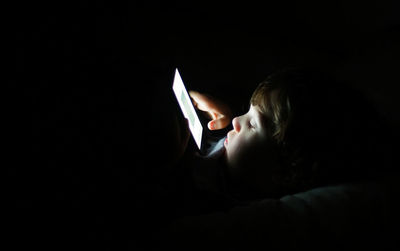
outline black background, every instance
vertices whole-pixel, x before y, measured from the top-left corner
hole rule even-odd
[[[188,88],[211,93],[230,104],[237,115],[247,109],[249,97],[257,84],[273,71],[288,66],[312,66],[329,72],[364,92],[395,129],[400,122],[398,94],[400,90],[398,72],[400,51],[398,7],[395,1],[307,1],[275,1],[226,3],[209,1],[134,1],[119,4],[103,1],[93,1],[17,4],[5,7],[6,17],[4,34],[6,58],[5,78],[8,89],[4,94],[5,151],[7,171],[5,192],[9,235],[14,244],[38,243],[52,245],[74,245],[81,241],[88,246],[109,244],[134,247],[137,239],[133,233],[140,221],[151,219],[155,209],[147,215],[139,215],[135,205],[137,197],[135,190],[138,168],[152,163],[146,158],[154,145],[159,148],[168,147],[167,143],[151,135],[154,121],[162,121],[163,98],[170,89],[173,68],[178,66]]]

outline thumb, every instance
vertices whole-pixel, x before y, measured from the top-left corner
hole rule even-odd
[[[230,120],[229,117],[225,116],[223,116],[217,119],[211,120],[208,124],[208,128],[211,130],[217,130],[225,128],[230,124]]]

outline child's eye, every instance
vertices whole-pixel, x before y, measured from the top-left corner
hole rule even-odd
[[[255,127],[250,121],[248,124],[250,129],[255,129]]]

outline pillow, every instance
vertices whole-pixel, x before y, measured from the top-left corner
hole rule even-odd
[[[293,240],[296,240],[298,246],[327,250],[339,250],[365,247],[366,248],[381,248],[389,243],[390,239],[389,233],[392,228],[390,225],[390,207],[385,186],[380,183],[374,182],[350,184],[344,184],[313,189],[305,192],[287,196],[280,199],[282,203],[282,207],[288,217],[292,230]]]
[[[185,217],[174,222],[166,231],[164,237],[164,244],[179,249],[202,250],[210,248],[220,248],[224,250],[253,250],[258,249],[269,250],[303,250],[339,250],[369,248],[387,249],[396,244],[393,228],[398,222],[396,210],[393,206],[392,188],[397,186],[389,186],[383,182],[373,182],[345,184],[317,188],[304,192],[286,196],[278,200],[274,199],[266,199],[252,203],[248,206],[236,207],[226,212],[218,212],[204,215]]]

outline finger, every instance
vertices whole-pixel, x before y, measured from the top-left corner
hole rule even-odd
[[[198,105],[196,95],[197,92],[193,91],[190,91],[188,92],[192,102],[195,108],[198,108]]]
[[[189,91],[189,95],[193,98],[194,102],[195,103],[197,108],[200,110],[208,112],[215,110],[215,99],[205,94],[194,91]]]
[[[200,93],[196,91],[191,91],[193,90],[189,91],[189,94],[192,99],[194,106],[198,109],[204,111],[209,111],[210,109],[208,105],[209,101],[205,96],[205,95]]]
[[[225,116],[223,116],[221,117],[213,120],[208,123],[208,128],[211,130],[219,130],[227,127],[230,123],[230,118]]]
[[[226,115],[230,116],[231,112],[228,106],[217,99],[210,96],[209,95],[200,93],[196,91],[189,91],[189,95],[192,97],[196,104],[197,109],[208,112],[212,115],[214,119],[217,117],[216,114]]]

